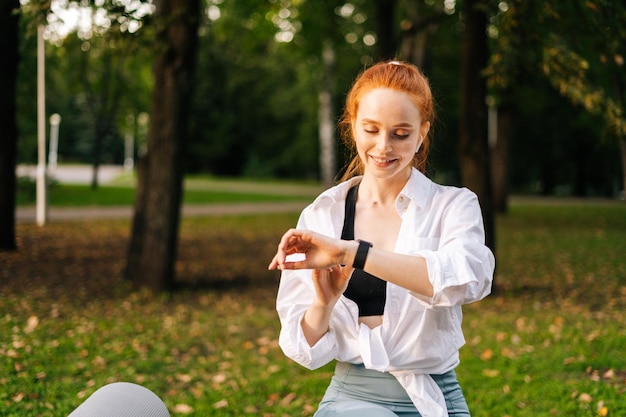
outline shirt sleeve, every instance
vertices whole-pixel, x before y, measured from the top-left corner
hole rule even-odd
[[[336,358],[337,342],[336,335],[332,328],[313,346],[309,345],[304,335],[301,323],[307,309],[312,303],[312,294],[313,288],[308,288],[302,279],[307,279],[303,273],[308,271],[284,271],[281,276],[281,282],[279,288],[277,300],[277,310],[281,324],[279,344],[285,355],[299,364],[311,370],[319,368]]]
[[[424,250],[418,251],[417,256],[423,256],[426,260],[429,278],[433,286],[434,293],[433,297],[427,297],[415,293],[411,293],[429,307],[448,306],[466,304],[480,300],[490,294],[495,266],[495,259],[492,252],[485,244],[485,236],[482,216],[478,200],[475,194],[467,189],[460,189],[458,194],[444,205],[441,211],[439,247],[435,250]]]
[[[332,361],[337,355],[337,339],[332,327],[314,346],[309,346],[303,332],[301,323],[306,311],[314,301],[315,291],[311,278],[311,270],[284,270],[281,275],[277,298],[276,307],[281,324],[281,329],[279,339],[279,344],[285,355],[301,365],[309,369],[316,369]],[[303,214],[298,221],[297,228],[306,229],[307,225]]]

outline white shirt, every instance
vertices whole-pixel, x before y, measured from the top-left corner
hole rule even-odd
[[[459,362],[458,350],[465,342],[461,327],[462,317],[461,305],[480,300],[489,294],[495,266],[494,255],[484,243],[484,230],[481,212],[476,195],[468,189],[438,185],[430,180],[414,168],[409,180],[396,199],[396,207],[402,220],[395,248],[396,253],[418,256],[426,258],[429,278],[433,286],[434,294],[432,298],[411,292],[388,282],[382,325],[372,329],[358,322],[358,308],[355,302],[342,295],[333,310],[328,332],[312,347],[306,342],[301,325],[304,313],[314,301],[315,291],[311,278],[311,270],[287,270],[282,272],[277,299],[277,310],[282,326],[279,339],[280,346],[288,357],[307,368],[316,369],[334,360],[358,364],[363,363],[366,368],[393,374],[404,388],[423,417],[448,416],[442,392],[429,374],[442,374],[455,368]],[[345,200],[348,190],[362,178],[356,177],[325,191],[301,213],[297,228],[312,230],[325,235],[340,238],[344,219]]]

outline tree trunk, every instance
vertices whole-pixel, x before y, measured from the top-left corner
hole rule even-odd
[[[396,0],[375,0],[375,16],[377,40],[378,59],[384,60],[396,58],[397,51],[397,43],[394,34],[394,19]]]
[[[403,7],[401,30],[401,38],[399,48],[398,58],[411,62],[424,70],[426,62],[426,51],[428,47],[428,41],[430,34],[434,32],[442,21],[451,17],[438,7],[427,6],[425,2],[404,2]]]
[[[335,52],[331,41],[329,40],[323,44],[322,58],[324,75],[321,89],[319,95],[319,129],[320,151],[320,161],[321,179],[323,184],[328,187],[332,185],[336,174],[335,151],[335,137],[334,133],[335,129],[334,117],[333,94],[335,62]]]
[[[94,139],[94,143],[92,153],[92,175],[91,186],[92,190],[96,190],[99,185],[99,181],[98,177],[100,165],[101,147],[102,137],[98,131],[98,128],[96,128]]]
[[[18,135],[16,117],[16,89],[19,59],[19,40],[18,36],[19,18],[16,12],[20,6],[19,0],[3,0],[0,4],[0,51],[3,51],[4,62],[0,67],[0,204],[0,250],[14,250],[16,246],[15,225],[16,181],[17,143]]]
[[[508,176],[509,146],[513,132],[515,117],[515,109],[513,103],[504,103],[498,109],[498,117],[496,129],[497,133],[496,137],[496,141],[492,149],[492,180],[494,209],[496,213],[506,213],[508,210]]]
[[[155,79],[148,136],[148,143],[144,171],[138,178],[141,183],[137,192],[126,275],[136,286],[149,288],[154,291],[172,290],[175,279],[175,266],[184,172],[184,161],[187,139],[187,122],[192,92],[197,46],[197,32],[200,10],[200,0],[157,0],[155,4],[154,26],[157,30],[156,41],[157,54],[154,67]]]
[[[144,154],[137,159],[136,170],[137,184],[135,192],[135,196],[132,226],[125,275],[126,278],[133,281],[133,277],[139,276],[141,263],[143,240],[145,236],[146,218],[147,190],[147,159]]]
[[[482,73],[487,63],[486,11],[487,6],[481,0],[466,0],[463,4],[464,29],[462,36],[461,105],[459,149],[460,155],[460,165],[463,184],[476,193],[480,201],[485,229],[487,245],[495,252],[495,223],[492,198],[490,163],[490,153],[488,141],[487,126],[486,81]]]
[[[626,138],[622,138],[619,142],[619,147],[620,153],[622,156],[622,200],[626,200]]]
[[[428,36],[426,31],[423,30],[418,32],[407,34],[403,37],[400,56],[403,59],[413,63],[423,70],[424,66],[424,60]]]

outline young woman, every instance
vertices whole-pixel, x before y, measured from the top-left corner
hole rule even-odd
[[[489,295],[495,263],[492,253],[484,244],[484,231],[480,208],[475,194],[466,189],[435,184],[424,175],[434,114],[433,101],[428,81],[414,65],[393,61],[379,63],[364,71],[356,80],[348,95],[340,125],[346,144],[356,152],[340,184],[325,191],[302,212],[296,228],[284,233],[268,269],[282,270],[277,300],[277,310],[281,321],[280,346],[288,357],[310,369],[317,369],[333,360],[337,361],[335,373],[315,415],[319,417],[334,416],[470,416],[469,411],[454,370],[459,362],[458,350],[464,343],[461,306]]]

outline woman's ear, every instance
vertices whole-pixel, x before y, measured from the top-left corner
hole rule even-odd
[[[419,151],[423,143],[425,138],[429,131],[430,127],[430,122],[427,121],[420,126],[419,136],[417,145],[415,153],[417,154]]]
[[[425,121],[427,122],[422,123],[420,127],[420,131],[421,141],[422,143],[424,139],[427,135],[430,129],[431,125],[429,121]]]

